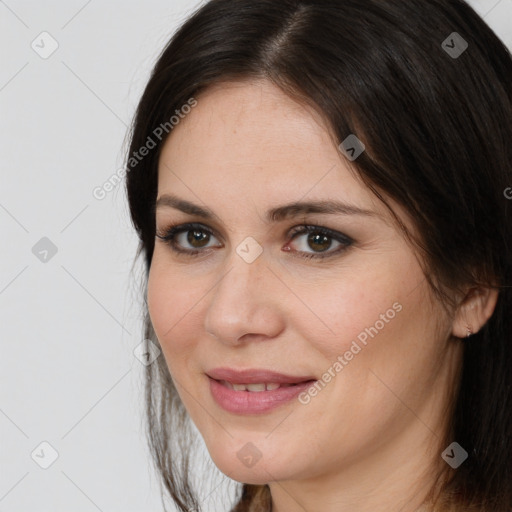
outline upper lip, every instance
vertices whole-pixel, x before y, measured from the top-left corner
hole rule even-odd
[[[291,384],[304,382],[312,380],[317,380],[312,376],[295,376],[276,372],[264,369],[251,369],[241,370],[230,368],[216,368],[206,372],[207,375],[215,380],[223,380],[235,384],[277,383],[278,384]]]

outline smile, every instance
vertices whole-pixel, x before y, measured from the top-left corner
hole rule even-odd
[[[226,411],[235,414],[261,414],[268,413],[281,406],[291,402],[301,393],[318,381],[313,378],[293,377],[282,374],[277,374],[270,372],[264,372],[267,380],[262,376],[262,372],[254,371],[245,373],[245,377],[240,376],[245,372],[233,372],[233,370],[211,371],[207,374],[211,396],[216,404]],[[211,374],[227,376],[231,372],[231,378],[215,379]],[[297,381],[295,382],[275,382],[276,380],[287,381]],[[233,373],[237,373],[237,377],[233,377]],[[252,382],[245,381],[250,379]]]
[[[266,391],[270,391],[281,388],[286,387],[294,386],[298,384],[294,384],[265,383],[241,384],[232,383],[221,379],[220,384],[230,389],[237,391],[259,392]]]

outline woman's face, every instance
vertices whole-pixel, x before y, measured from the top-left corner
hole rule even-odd
[[[349,161],[333,142],[320,118],[266,81],[232,83],[212,88],[197,98],[199,104],[175,127],[160,156],[156,228],[162,237],[171,225],[195,224],[174,235],[175,249],[157,237],[148,283],[148,302],[151,319],[166,361],[181,398],[217,466],[231,478],[248,483],[305,479],[361,467],[371,459],[391,457],[398,465],[417,457],[424,465],[426,446],[443,431],[445,406],[459,354],[459,345],[450,339],[451,321],[432,297],[416,256],[392,221],[389,212],[351,172]],[[280,378],[255,372],[248,376],[212,374],[219,368],[276,372],[292,377],[292,382],[317,381],[262,391],[261,385],[248,390],[227,389],[224,379],[237,384],[276,383]],[[342,207],[319,213],[320,208],[298,206],[268,214],[291,204],[342,202]],[[170,197],[211,212],[209,217],[179,206]],[[409,228],[412,224],[401,210],[391,203]],[[315,226],[309,234],[303,226]]]

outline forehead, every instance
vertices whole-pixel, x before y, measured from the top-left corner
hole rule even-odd
[[[308,187],[333,187],[334,181],[343,182],[345,189],[353,195],[369,195],[364,186],[358,183],[338,150],[326,125],[315,111],[296,102],[271,83],[265,81],[228,83],[216,85],[197,97],[198,104],[173,130],[164,145],[159,164],[159,183],[163,186],[173,184],[179,177],[188,178],[198,187],[206,180],[211,188],[217,183],[254,191],[254,186],[279,188],[286,186],[292,194],[305,194]]]

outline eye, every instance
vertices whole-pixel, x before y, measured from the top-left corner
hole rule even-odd
[[[298,256],[308,259],[311,258],[323,258],[335,255],[344,251],[355,242],[352,239],[342,233],[318,226],[306,225],[295,228],[291,233],[292,241],[299,239],[299,243],[296,243]],[[313,252],[308,252],[309,248]],[[333,248],[334,246],[334,250],[329,250]]]
[[[292,251],[304,259],[316,258],[324,258],[336,255],[348,249],[355,241],[342,233],[318,226],[304,225],[295,227],[288,235],[292,239],[283,250],[290,251],[291,241],[299,246]],[[189,256],[197,256],[214,247],[222,247],[221,243],[210,245],[212,238],[217,239],[211,228],[195,223],[186,223],[178,225],[169,226],[165,230],[157,232],[156,236],[169,246],[174,252]],[[301,240],[298,244],[293,241],[297,239]],[[307,250],[312,248],[312,252]]]
[[[200,224],[190,223],[175,225],[168,227],[165,231],[156,233],[156,237],[160,239],[169,245],[173,251],[192,256],[198,255],[206,249],[213,247],[219,247],[219,245],[208,245],[212,237],[215,238],[214,233],[208,228]]]

